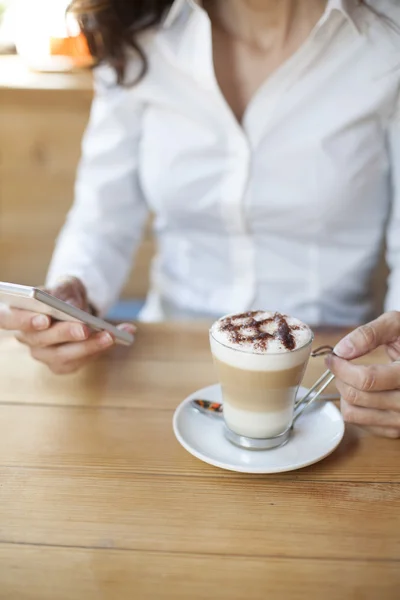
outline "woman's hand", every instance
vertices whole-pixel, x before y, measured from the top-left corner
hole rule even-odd
[[[48,366],[53,373],[60,374],[68,374],[78,370],[100,353],[113,346],[115,342],[111,334],[107,332],[93,333],[86,325],[75,322],[53,322],[48,316],[23,310],[5,308],[0,309],[0,329],[15,331],[17,340],[29,347],[32,357]],[[85,287],[78,278],[65,278],[55,289],[48,291],[54,296],[90,313]],[[119,326],[131,333],[135,333],[135,327],[129,323]]]
[[[400,438],[400,312],[393,311],[385,314],[368,324],[360,327],[340,341],[335,348],[335,355],[327,357],[327,366],[336,376],[336,385],[341,395],[341,408],[345,421],[366,427],[377,435],[392,438]],[[381,346],[385,346],[388,355],[392,362],[387,365],[358,366],[348,361],[365,355]]]

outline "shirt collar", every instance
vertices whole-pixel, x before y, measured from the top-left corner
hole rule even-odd
[[[167,29],[171,27],[179,17],[188,7],[193,9],[194,8],[199,7],[199,0],[174,0],[171,6],[167,11],[163,23],[163,27]]]
[[[354,27],[358,33],[362,32],[357,19],[357,10],[362,4],[362,0],[328,0],[328,1],[324,17],[328,18],[331,13],[336,10],[342,13]],[[163,27],[168,28],[172,26],[179,17],[188,7],[192,9],[197,9],[201,8],[201,0],[174,0],[169,10],[167,11],[166,16],[163,22]]]
[[[325,13],[325,17],[328,18],[333,11],[337,11],[343,14],[350,23],[358,33],[362,33],[361,25],[359,21],[358,16],[359,9],[363,4],[363,0],[328,0],[328,1]]]

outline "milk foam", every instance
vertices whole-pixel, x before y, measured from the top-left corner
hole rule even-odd
[[[294,345],[293,349],[287,349],[279,333],[279,320],[282,315],[268,311],[254,311],[254,312],[238,315],[230,315],[215,322],[210,331],[210,339],[212,354],[219,360],[233,367],[243,369],[269,371],[289,369],[305,362],[310,352],[310,343],[313,338],[312,330],[301,321],[293,317],[283,317],[287,323]],[[227,323],[235,326],[239,333],[239,340],[230,329],[225,327]],[[265,343],[256,337],[259,332],[269,334]],[[266,319],[272,319],[255,330],[254,321],[259,322]]]

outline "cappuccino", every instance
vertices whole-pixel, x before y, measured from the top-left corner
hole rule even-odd
[[[269,438],[282,434],[291,426],[296,396],[310,355],[313,336],[311,329],[299,320],[282,314],[265,311],[254,311],[246,313],[228,316],[217,321],[212,327],[210,333],[211,348],[222,391],[224,403],[224,418],[229,429],[238,435],[254,438]]]

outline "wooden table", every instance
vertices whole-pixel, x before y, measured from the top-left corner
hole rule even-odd
[[[347,427],[345,438],[336,453],[314,466],[291,473],[268,476],[249,476],[218,470],[195,459],[176,443],[171,426],[173,410],[189,392],[215,381],[205,325],[142,325],[134,349],[119,349],[78,375],[59,379],[29,359],[27,352],[7,335],[0,336],[1,363],[0,430],[0,600],[233,600],[394,599],[400,599],[400,443],[376,438],[354,427]],[[304,382],[309,385],[323,369],[322,359],[312,361]],[[337,335],[319,335],[315,344],[335,342]]]

